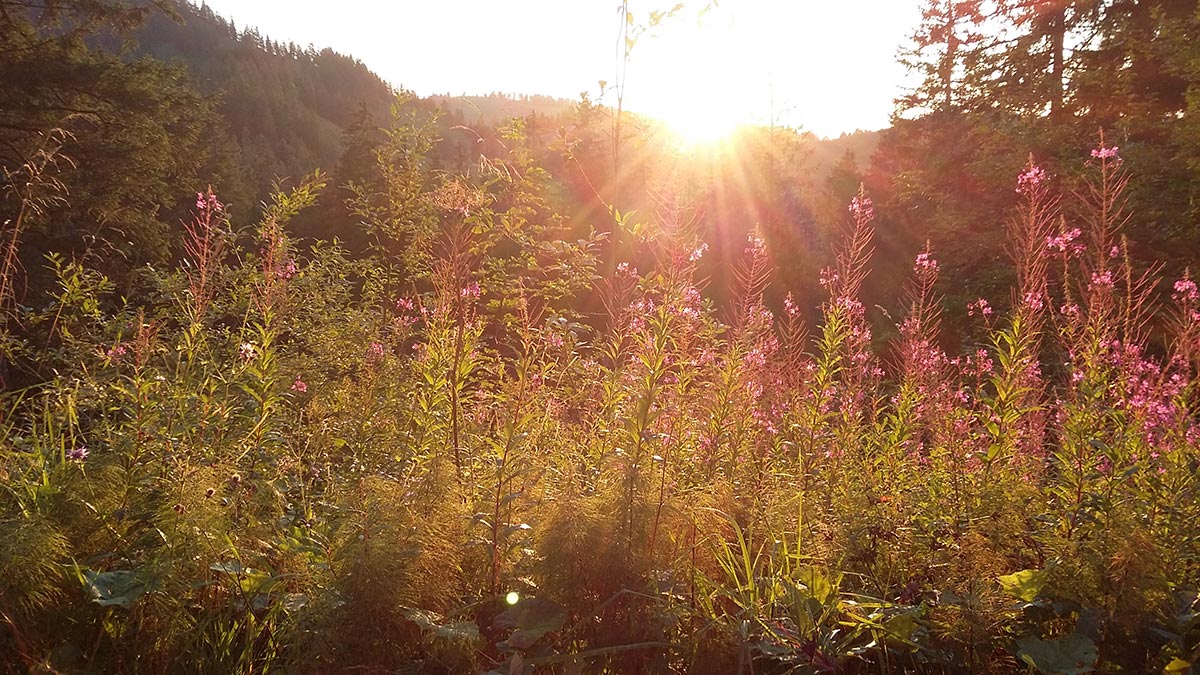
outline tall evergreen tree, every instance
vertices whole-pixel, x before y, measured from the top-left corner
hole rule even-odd
[[[920,83],[910,92],[898,101],[899,112],[916,110],[949,110],[972,97],[966,90],[966,76],[974,67],[981,53],[983,33],[981,27],[985,19],[981,0],[925,0],[922,10],[921,21],[910,39],[910,44],[900,51],[900,61],[921,77]]]

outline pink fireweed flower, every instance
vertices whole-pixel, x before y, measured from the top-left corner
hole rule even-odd
[[[1171,297],[1178,302],[1184,301],[1191,302],[1195,302],[1200,299],[1200,290],[1198,290],[1197,284],[1189,278],[1185,278],[1175,282],[1174,287],[1175,292]]]
[[[222,212],[224,206],[210,189],[207,193],[198,192],[195,206],[197,210],[202,212],[209,211],[216,213]]]
[[[239,347],[238,353],[240,358],[244,361],[249,361],[256,357],[257,352],[257,348],[252,342],[244,342]]]
[[[411,298],[403,297],[395,300],[395,306],[398,311],[415,311],[415,303]]]
[[[702,259],[702,258],[709,248],[707,243],[701,243],[689,256],[689,262],[697,262]]]
[[[849,211],[856,220],[867,222],[873,220],[875,216],[872,200],[868,197],[856,197],[851,200],[849,207]]]
[[[105,355],[108,359],[116,361],[121,359],[128,352],[128,348],[123,344],[119,343],[105,351]]]
[[[1047,236],[1045,240],[1048,248],[1063,253],[1068,253],[1073,256],[1082,253],[1084,247],[1075,241],[1083,234],[1079,228],[1078,227],[1054,237]]]
[[[795,317],[799,315],[800,311],[792,293],[788,292],[784,299],[784,305],[785,313],[790,317]]]
[[[986,299],[980,298],[975,302],[968,304],[968,316],[975,316],[977,313],[985,318],[990,318],[993,314],[993,309]]]
[[[1107,159],[1113,159],[1119,162],[1121,158],[1119,157],[1118,150],[1119,150],[1118,146],[1106,147],[1102,145],[1090,151],[1093,158],[1104,160]]]
[[[1107,288],[1111,289],[1113,286],[1113,282],[1112,271],[1106,270],[1100,273],[1093,272],[1091,276],[1091,286],[1094,287]]]
[[[939,268],[938,262],[928,252],[922,252],[917,255],[914,266],[914,270],[918,273],[925,272],[937,272]]]
[[[1041,167],[1031,164],[1026,170],[1018,176],[1016,191],[1021,194],[1029,194],[1046,180],[1046,173]]]
[[[480,297],[481,291],[479,284],[476,282],[472,282],[460,290],[460,297],[467,299],[476,299]]]
[[[384,345],[378,342],[372,342],[370,346],[370,354],[375,357],[383,357],[385,353],[385,349]]]
[[[819,282],[821,286],[827,289],[831,289],[836,285],[840,278],[836,271],[831,267],[827,267],[820,272],[820,278]]]
[[[307,385],[298,374],[293,384],[290,389],[298,393],[306,393],[308,389]]]
[[[765,252],[766,246],[766,241],[759,236],[753,234],[748,237],[748,245],[745,252],[748,254],[761,254]]]
[[[298,269],[296,262],[290,259],[278,266],[275,272],[275,275],[277,279],[285,280],[293,278],[297,273]]]

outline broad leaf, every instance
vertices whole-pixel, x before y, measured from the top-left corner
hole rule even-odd
[[[148,584],[138,577],[137,572],[125,570],[100,573],[93,570],[85,570],[83,574],[86,588],[93,602],[103,606],[118,606],[129,609],[144,595],[151,590]]]
[[[1044,587],[1048,579],[1048,572],[1044,570],[1024,570],[1011,574],[998,577],[998,580],[1006,594],[1025,602],[1033,602]]]
[[[1092,672],[1098,657],[1097,649],[1092,639],[1077,633],[1073,633],[1065,637],[1048,641],[1030,637],[1018,640],[1017,644],[1019,657],[1023,662],[1036,668],[1041,672],[1053,675],[1076,675]]]

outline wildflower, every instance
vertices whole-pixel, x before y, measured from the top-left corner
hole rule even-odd
[[[1092,150],[1090,155],[1094,158],[1103,160],[1108,159],[1113,159],[1120,163],[1121,159],[1118,154],[1118,146],[1106,147],[1102,144],[1101,146]]]
[[[1185,277],[1185,278],[1175,282],[1174,287],[1175,292],[1172,297],[1176,302],[1183,301],[1194,302],[1200,299],[1200,293],[1195,282],[1190,279]]]
[[[82,463],[87,459],[90,453],[86,447],[81,446],[72,449],[66,452],[66,458],[70,461],[78,462]]]
[[[385,349],[384,345],[378,342],[372,342],[370,346],[370,351],[371,355],[378,358],[382,358],[385,353]]]
[[[1064,253],[1069,253],[1073,256],[1082,253],[1083,246],[1075,241],[1082,233],[1078,227],[1054,237],[1046,236],[1046,244],[1049,249]]]
[[[472,282],[460,290],[460,297],[467,299],[476,299],[480,297],[481,291],[479,284],[476,282]]]
[[[1023,301],[1023,305],[1034,311],[1039,311],[1044,307],[1042,292],[1031,290],[1025,294]]]
[[[973,316],[977,313],[986,318],[990,318],[993,314],[993,309],[987,301],[986,299],[980,298],[975,302],[968,304],[968,316]]]
[[[1042,168],[1031,163],[1026,170],[1018,176],[1017,186],[1016,191],[1021,194],[1029,194],[1046,180],[1046,173]]]
[[[753,234],[748,237],[748,246],[746,250],[746,254],[761,254],[765,252],[766,246],[766,241],[759,236]]]
[[[291,390],[300,393],[306,393],[308,389],[307,384],[303,381],[299,375],[297,375],[295,381],[291,387]]]
[[[250,342],[244,342],[239,347],[239,357],[244,361],[249,361],[255,358],[257,351],[256,346]]]
[[[398,311],[415,311],[415,303],[411,298],[403,297],[395,300],[395,306]]]
[[[618,274],[632,276],[636,276],[638,273],[637,269],[632,267],[628,262],[623,262],[617,265],[617,270]]]
[[[197,192],[196,209],[201,212],[208,211],[220,213],[223,210],[224,206],[210,189],[207,193]]]
[[[827,289],[832,289],[838,282],[840,278],[836,271],[831,267],[827,267],[820,272],[820,278],[819,282],[821,286]]]
[[[869,197],[861,196],[857,196],[851,200],[849,208],[850,212],[857,221],[868,222],[874,219],[875,215],[872,201]]]
[[[794,299],[793,293],[788,292],[784,299],[784,308],[787,315],[794,318],[799,315],[800,310]]]
[[[923,272],[934,273],[938,271],[939,266],[937,261],[927,252],[922,252],[917,255],[913,270],[919,274]]]
[[[109,349],[105,352],[105,356],[111,360],[118,360],[125,355],[128,351],[127,347],[123,344],[119,343],[118,344]]]
[[[1109,288],[1113,288],[1113,279],[1111,271],[1106,270],[1100,273],[1093,272],[1091,278],[1091,287]]]
[[[693,250],[689,257],[689,262],[698,262],[708,250],[708,243],[701,243],[700,246]]]
[[[297,274],[298,270],[297,264],[294,260],[290,259],[276,269],[275,275],[277,279],[282,279],[284,280],[293,278]]]

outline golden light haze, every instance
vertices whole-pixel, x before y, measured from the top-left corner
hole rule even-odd
[[[625,108],[666,119],[690,137],[702,138],[739,123],[781,123],[826,135],[887,126],[895,97],[900,93],[905,73],[895,61],[896,51],[919,18],[917,0],[790,0],[721,0],[714,6],[707,0],[685,3],[682,11],[639,39],[629,61]],[[575,99],[582,91],[600,99],[599,81],[617,82],[618,7],[616,0],[529,0],[525,1],[463,0],[384,2],[365,0],[208,0],[209,6],[241,27],[252,25],[273,39],[331,48],[357,57],[391,83],[420,93],[481,94],[492,92],[543,94]],[[676,3],[631,1],[630,8],[636,23],[645,24],[651,11],[669,9]],[[614,102],[611,90],[601,101]]]

